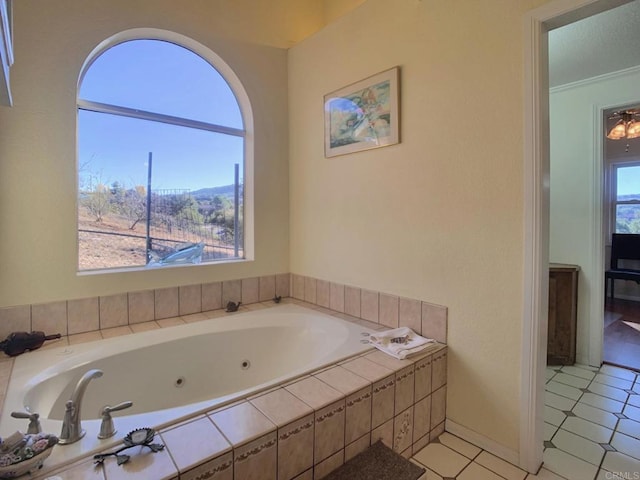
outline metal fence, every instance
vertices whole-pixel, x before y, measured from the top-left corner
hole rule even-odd
[[[236,184],[235,195],[208,195],[188,190],[153,190],[149,193],[142,188],[130,189],[113,187],[98,189],[80,195],[80,208],[85,208],[85,213],[94,220],[79,227],[80,251],[91,256],[91,242],[104,238],[103,245],[112,245],[112,257],[116,257],[123,248],[122,243],[136,244],[131,250],[135,250],[138,257],[144,255],[145,259],[116,261],[104,259],[104,264],[92,265],[88,263],[84,268],[106,268],[144,263],[163,258],[188,244],[204,244],[201,260],[206,261],[243,257],[243,250],[242,207],[241,187]],[[83,269],[83,259],[80,257],[80,269]],[[107,257],[109,253],[101,255]]]
[[[152,190],[151,195],[149,223],[149,250],[156,255],[163,256],[171,252],[178,246],[185,243],[198,243],[203,242],[205,246],[202,257],[203,261],[236,257],[241,255],[235,253],[235,234],[233,228],[229,228],[224,217],[220,223],[207,223],[211,210],[210,206],[199,203],[189,190]],[[240,230],[237,234],[242,235]]]

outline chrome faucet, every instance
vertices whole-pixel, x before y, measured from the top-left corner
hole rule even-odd
[[[100,431],[96,438],[101,439],[105,439],[114,436],[117,432],[114,425],[113,419],[111,415],[112,412],[122,410],[131,407],[134,403],[130,401],[126,401],[114,406],[108,406],[108,405],[103,408],[101,413],[102,419],[100,427]]]
[[[98,369],[91,369],[82,376],[76,385],[70,399],[66,403],[62,429],[59,439],[59,444],[65,445],[73,443],[81,439],[85,433],[81,426],[81,405],[85,391],[89,382],[93,379],[103,376],[103,371]]]

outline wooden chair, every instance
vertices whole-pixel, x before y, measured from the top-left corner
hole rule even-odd
[[[617,279],[630,280],[640,284],[640,269],[622,268],[618,265],[620,260],[640,260],[640,234],[620,234],[614,233],[612,237],[612,243],[610,269],[605,272],[605,299],[608,292],[609,280],[611,284],[611,298],[614,299],[614,281]]]

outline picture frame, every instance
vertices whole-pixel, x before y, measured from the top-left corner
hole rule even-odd
[[[325,154],[326,158],[387,146],[399,143],[399,67],[393,67],[330,93],[324,96],[325,146]]]

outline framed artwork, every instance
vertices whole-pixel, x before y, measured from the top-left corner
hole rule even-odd
[[[399,121],[398,100],[399,68],[395,67],[325,95],[324,100],[325,140],[325,154],[326,158],[399,143]]]

